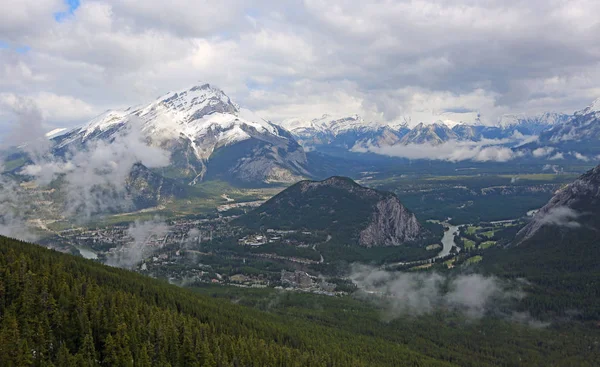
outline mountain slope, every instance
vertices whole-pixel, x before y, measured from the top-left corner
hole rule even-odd
[[[519,233],[517,237],[519,244],[535,236],[540,232],[545,231],[557,231],[555,230],[568,231],[575,230],[577,231],[591,229],[600,230],[600,187],[600,165],[582,175],[579,179],[558,191],[546,205],[538,211],[534,218]]]
[[[450,366],[454,365],[413,351],[406,346],[377,337],[363,335],[297,319],[292,320],[195,293],[154,279],[0,236],[0,366],[288,366],[412,366],[417,365]]]
[[[377,246],[396,246],[423,238],[428,233],[416,219],[415,215],[407,210],[395,195],[363,187],[348,178],[334,176],[322,181],[301,181],[281,192],[241,219],[241,222],[249,226],[264,226],[268,228],[320,230],[326,231],[334,237],[336,241],[346,241],[368,247]]]
[[[530,301],[532,307],[547,306],[536,311],[547,316],[575,317],[587,320],[600,320],[600,261],[600,201],[600,165],[583,175],[571,184],[558,191],[555,195],[517,235],[512,245],[505,249],[495,250],[484,256],[482,266],[495,274],[518,278],[525,278],[532,286]]]
[[[428,125],[421,123],[416,126],[401,139],[400,143],[405,145],[412,144],[423,144],[438,145],[448,141],[449,140],[453,140],[457,138],[456,134],[447,126],[441,122],[438,122]]]
[[[583,154],[600,154],[600,98],[584,109],[576,112],[566,121],[551,128],[540,135],[539,146],[551,146],[564,151],[568,151],[572,149]]]
[[[86,126],[76,129],[53,139],[55,143],[53,151],[57,155],[64,155],[70,152],[84,149],[97,141],[112,142],[116,136],[133,127],[137,128],[148,143],[163,148],[171,153],[172,174],[192,184],[203,180],[208,173],[209,163],[217,156],[230,155],[229,166],[221,167],[220,178],[249,183],[292,182],[309,175],[306,169],[306,157],[302,148],[289,133],[279,127],[261,119],[248,110],[242,109],[220,90],[207,84],[181,91],[169,93],[146,105],[120,110],[108,111],[89,122]],[[244,149],[236,149],[238,144],[245,143]],[[237,151],[232,155],[228,153],[232,149]]]

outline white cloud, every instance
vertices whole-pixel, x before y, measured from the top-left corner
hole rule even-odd
[[[551,154],[555,149],[552,147],[541,147],[536,149],[532,151],[532,153],[534,157],[538,158],[547,156]]]
[[[564,154],[561,152],[557,152],[557,153],[550,157],[549,159],[552,160],[560,160],[564,159]]]
[[[576,158],[576,159],[581,160],[585,162],[591,161],[590,160],[590,158],[578,152],[570,152],[570,154]]]
[[[376,299],[376,295],[383,296],[387,307],[388,317],[393,318],[405,315],[421,315],[445,309],[461,311],[467,316],[475,318],[481,317],[487,312],[498,310],[500,305],[508,305],[511,301],[523,298],[524,294],[517,288],[511,287],[494,277],[488,277],[477,274],[461,275],[454,277],[449,277],[434,273],[414,273],[390,272],[364,265],[353,264],[349,277],[358,288],[366,292],[370,299]]]
[[[81,100],[71,96],[63,96],[45,92],[41,92],[35,95],[27,96],[35,103],[42,113],[42,115],[45,119],[57,121],[62,121],[66,123],[73,121],[90,118],[99,113],[92,106]],[[22,97],[11,93],[0,93],[0,107],[4,105],[12,109],[17,105]]]
[[[112,266],[130,269],[149,256],[159,248],[155,243],[169,233],[169,226],[159,218],[153,218],[155,219],[144,221],[137,220],[128,227],[127,234],[130,239],[130,241],[124,245],[115,249],[115,251],[110,253],[107,258],[106,264]]]
[[[480,162],[486,162],[490,161],[501,162],[505,162],[521,156],[523,154],[501,145],[507,142],[503,140],[483,140],[478,142],[449,140],[449,141],[438,145],[422,144],[411,144],[405,145],[401,144],[380,147],[374,146],[356,146],[351,149],[357,152],[370,152],[389,156],[406,158],[411,159],[426,159],[441,160],[455,162],[469,160]]]
[[[480,116],[484,123],[491,123],[506,112],[572,111],[581,108],[600,95],[600,20],[592,15],[600,12],[600,3],[592,0],[575,0],[567,3],[536,0],[527,2],[491,0],[483,2],[423,0],[356,3],[346,0],[290,2],[225,0],[209,4],[203,1],[181,0],[172,1],[94,0],[82,2],[80,7],[59,22],[54,20],[54,13],[67,11],[66,4],[61,0],[20,1],[10,0],[0,18],[0,40],[10,44],[0,50],[0,84],[4,92],[33,97],[47,95],[85,102],[92,111],[141,103],[167,91],[184,87],[201,80],[219,85],[238,102],[274,120],[335,112],[359,113],[380,120],[410,120],[414,123],[437,120],[472,121]],[[71,119],[42,107],[51,124],[82,122],[85,114],[68,113]],[[6,115],[0,115],[0,125],[11,121]],[[30,51],[18,52],[17,47],[30,46]]]
[[[549,225],[560,226],[570,228],[577,228],[582,225],[576,221],[580,214],[576,211],[568,207],[561,206],[559,207],[555,207],[551,209],[547,212],[539,214],[539,218],[536,217],[536,220],[542,225]]]

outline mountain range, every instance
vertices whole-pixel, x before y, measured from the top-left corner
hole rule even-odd
[[[360,152],[378,152],[378,148],[400,146],[410,146],[417,145],[438,146],[448,142],[493,145],[500,145],[512,149],[517,157],[532,155],[536,158],[550,157],[551,152],[553,160],[570,156],[577,159],[588,160],[600,153],[600,98],[589,106],[571,115],[559,113],[548,112],[536,115],[515,114],[502,116],[495,125],[472,124],[460,123],[451,127],[439,120],[430,124],[422,122],[411,128],[406,123],[392,124],[369,122],[357,115],[340,118],[334,118],[328,115],[308,121],[295,119],[283,121],[280,125],[286,128],[307,149],[326,152],[333,150]]]
[[[533,116],[521,115],[504,115],[495,126],[461,123],[450,127],[442,121],[426,124],[422,122],[411,128],[406,123],[394,124],[368,121],[357,115],[339,118],[326,115],[311,120],[289,119],[277,124],[263,119],[233,102],[222,90],[208,84],[204,84],[180,91],[168,93],[147,104],[120,110],[107,111],[83,126],[52,137],[53,144],[52,153],[59,156],[83,149],[99,141],[112,142],[117,136],[133,126],[138,128],[146,142],[166,150],[170,155],[170,168],[162,175],[192,185],[205,180],[219,179],[247,185],[278,183],[290,183],[313,176],[312,171],[318,171],[318,167],[309,167],[306,154],[311,151],[378,152],[377,148],[422,145],[437,146],[448,142],[501,145],[519,153],[514,156],[530,155],[535,151],[535,158],[548,157],[551,152],[556,159],[570,154],[582,159],[600,153],[600,99],[585,109],[571,114],[545,113]]]
[[[329,115],[324,115],[319,118],[307,121],[295,119],[282,121],[281,125],[292,133],[300,143],[307,147],[318,149],[325,147],[335,147],[350,150],[355,147],[364,146],[380,147],[384,146],[418,144],[438,145],[452,140],[463,141],[480,141],[484,139],[508,139],[517,136],[534,136],[569,120],[569,115],[554,113],[545,113],[532,116],[520,115],[504,115],[495,126],[461,123],[451,127],[439,120],[428,125],[422,122],[411,128],[406,123],[396,124],[386,124],[366,121],[361,117],[357,115],[341,118],[334,118]]]

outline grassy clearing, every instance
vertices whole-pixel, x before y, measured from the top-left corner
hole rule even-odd
[[[462,241],[463,239],[465,249],[471,249],[475,248],[476,244],[475,242],[471,240],[466,238],[462,238]]]
[[[529,174],[507,175],[499,175],[499,177],[510,179],[517,178],[520,180],[533,181],[541,181],[548,182],[559,181],[559,182],[572,180],[578,176],[569,174],[561,175],[551,174],[547,174]]]
[[[420,270],[427,269],[433,266],[433,264],[431,263],[427,264],[425,264],[412,267],[408,270]]]
[[[495,232],[494,230],[489,230],[491,231],[482,232],[481,235],[482,236],[489,238],[492,238],[494,236]]]
[[[486,241],[482,243],[481,243],[479,247],[481,249],[486,249],[496,245],[496,241]]]
[[[476,233],[477,231],[478,230],[482,228],[483,227],[473,226],[468,226],[466,230],[466,233],[470,235],[472,235]]]
[[[474,264],[479,262],[484,258],[480,255],[476,255],[466,260],[465,264],[469,265],[470,264]]]

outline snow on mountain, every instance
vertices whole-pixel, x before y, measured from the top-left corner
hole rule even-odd
[[[184,177],[193,177],[192,184],[212,173],[208,171],[209,163],[218,150],[220,160],[227,156],[226,162],[221,162],[227,167],[218,167],[212,171],[218,171],[221,176],[229,176],[241,181],[264,181],[275,182],[280,178],[285,181],[298,179],[309,175],[305,168],[306,158],[303,149],[287,131],[257,116],[249,110],[240,108],[222,90],[207,84],[180,91],[167,93],[151,103],[122,110],[110,110],[93,119],[87,124],[56,139],[55,152],[62,153],[68,150],[85,148],[90,142],[98,140],[111,141],[115,136],[135,125],[149,142],[172,152],[172,165],[180,170],[180,175]],[[225,154],[224,148],[238,146],[241,142],[246,144]],[[255,165],[259,158],[262,165]]]
[[[579,142],[583,143],[588,142],[594,143],[595,145],[600,146],[600,98],[595,100],[592,104],[581,110],[576,112],[565,122],[554,126],[542,134],[541,133],[540,140],[542,143],[557,144],[572,142]]]
[[[584,109],[575,113],[577,115],[583,115],[596,114],[600,113],[600,98],[599,98],[594,101],[593,101],[591,105],[588,106]]]
[[[449,140],[454,140],[458,137],[450,128],[440,121],[429,125],[426,125],[421,122],[405,135],[401,138],[400,143],[405,145],[412,144],[423,144],[427,143],[431,145],[438,145],[448,141]]]
[[[480,124],[450,123],[439,120],[429,124],[422,122],[410,129],[406,123],[401,124],[369,122],[357,115],[341,118],[337,118],[327,115],[312,120],[290,119],[279,124],[286,128],[305,146],[327,148],[335,147],[353,150],[362,150],[377,147],[396,145],[420,144],[439,145],[451,140],[470,141],[480,141],[484,139],[513,139],[519,136],[536,136],[553,126],[560,124],[567,120],[568,115],[553,113],[546,113],[533,116],[522,114],[504,115],[496,126],[488,126]]]

